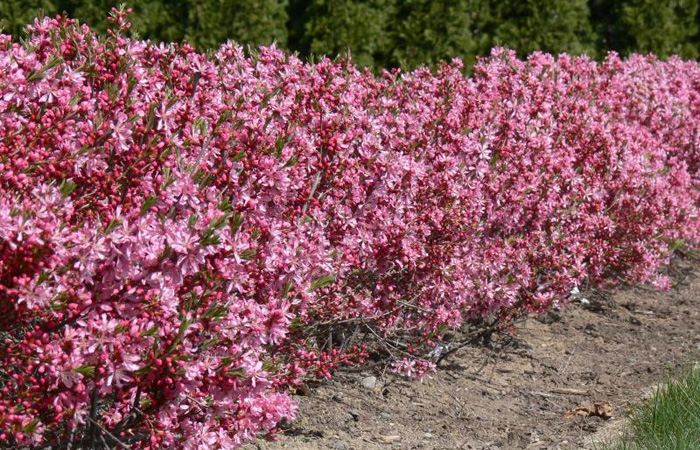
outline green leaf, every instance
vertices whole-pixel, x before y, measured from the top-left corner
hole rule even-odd
[[[94,376],[95,370],[95,366],[87,365],[85,365],[78,368],[74,369],[74,372],[79,373],[85,376],[90,377]]]
[[[262,369],[267,372],[270,373],[277,373],[279,369],[278,365],[271,361],[265,361],[263,364]]]
[[[224,214],[219,217],[211,220],[208,226],[208,229],[213,230],[218,230],[222,228],[223,228],[226,223],[229,216],[229,214]]]
[[[336,281],[336,276],[333,274],[327,274],[318,278],[312,282],[308,292],[313,292],[317,290],[328,286],[332,284]]]
[[[82,93],[77,93],[72,96],[70,101],[69,104],[71,106],[76,106],[82,98]]]
[[[30,434],[34,433],[40,421],[38,418],[34,418],[25,428],[24,426],[24,432],[28,434]]]
[[[286,283],[285,281],[281,294],[282,298],[287,298],[287,297],[293,286],[293,284],[291,281],[287,281]]]
[[[685,241],[682,239],[679,239],[672,241],[669,245],[670,250],[673,252],[684,248],[685,246]]]
[[[241,161],[246,155],[245,151],[243,150],[241,150],[233,156],[231,158],[232,161],[235,162]]]
[[[203,313],[202,318],[207,319],[216,320],[220,320],[227,315],[228,309],[225,305],[220,305],[216,304],[211,306]]]
[[[49,278],[49,273],[43,270],[39,272],[38,280],[37,284],[40,284],[48,280]]]
[[[230,211],[233,206],[229,197],[225,197],[219,202],[218,209],[223,212],[227,212]]]
[[[105,89],[111,101],[114,102],[120,97],[120,86],[116,84],[105,84]]]
[[[304,327],[304,323],[300,318],[296,317],[291,320],[289,327],[289,330],[292,332],[298,331]]]
[[[223,357],[220,361],[219,367],[221,368],[226,367],[232,364],[233,360],[233,358],[226,356],[227,357]]]
[[[190,216],[188,219],[188,227],[190,228],[194,228],[198,220],[198,216],[194,213],[190,215]]]
[[[109,234],[110,233],[119,226],[121,225],[122,221],[118,219],[112,219],[110,221],[105,229],[105,234]]]
[[[284,147],[288,145],[294,137],[294,133],[290,133],[289,135],[282,135],[278,136],[276,140],[274,152],[275,156],[279,157],[281,154]]]
[[[209,348],[219,343],[221,341],[217,338],[212,338],[202,343],[200,347],[200,352],[204,352]]]
[[[66,180],[63,180],[59,187],[59,190],[64,198],[70,195],[77,187],[77,185],[72,181],[68,179],[64,179]]]
[[[200,117],[196,117],[192,125],[192,127],[193,131],[197,131],[201,135],[206,137],[207,135],[208,126],[206,121]]]
[[[245,377],[246,373],[244,368],[238,367],[240,368],[235,368],[226,370],[226,375],[232,377],[238,378],[242,378]]]
[[[240,257],[244,260],[250,260],[254,258],[257,253],[258,252],[254,249],[248,249],[240,252]]]
[[[143,332],[142,335],[144,337],[151,337],[155,335],[158,331],[158,327],[159,326],[155,325],[154,326]]]
[[[217,245],[221,242],[219,236],[212,230],[207,230],[200,239],[199,244],[202,246]]]
[[[244,216],[240,213],[235,213],[232,217],[230,221],[230,229],[232,234],[235,234],[240,228],[244,220]]]
[[[53,68],[57,66],[62,62],[62,58],[54,56],[53,55],[41,69],[37,71],[33,71],[27,76],[26,81],[29,82],[37,81],[43,78],[46,72]]]
[[[177,334],[171,345],[169,347],[167,351],[169,352],[176,348],[182,340],[187,330],[192,322],[191,320],[184,318],[181,321]]]
[[[154,195],[149,195],[144,202],[141,207],[140,212],[140,216],[144,216],[156,202],[158,198]]]
[[[175,180],[174,179],[171,174],[171,168],[167,167],[163,169],[163,181],[161,185],[161,189],[164,190],[172,184],[173,184]]]

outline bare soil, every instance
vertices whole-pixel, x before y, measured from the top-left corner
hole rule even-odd
[[[669,269],[676,285],[668,292],[656,292],[638,287],[621,288],[611,292],[588,292],[578,296],[589,301],[572,301],[560,310],[527,319],[521,323],[516,336],[496,335],[490,345],[470,345],[451,356],[433,378],[422,382],[404,380],[387,372],[338,373],[332,381],[310,385],[307,395],[297,397],[300,408],[299,419],[280,435],[278,442],[256,441],[244,448],[250,450],[313,449],[358,450],[381,449],[598,449],[602,440],[614,438],[621,430],[630,405],[636,403],[650,387],[664,381],[670,373],[691,362],[700,351],[700,264],[680,260]],[[612,408],[612,418],[571,414],[565,419],[565,412],[607,401]],[[372,389],[370,377],[376,377],[376,386]]]

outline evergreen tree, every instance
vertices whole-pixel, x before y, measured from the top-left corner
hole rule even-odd
[[[16,36],[26,24],[30,22],[43,11],[51,15],[62,12],[87,24],[100,33],[110,27],[107,18],[109,11],[123,3],[135,10],[130,17],[135,32],[143,38],[157,41],[176,42],[187,40],[201,50],[213,48],[230,39],[245,45],[260,46],[276,42],[283,47],[287,44],[287,0],[118,0],[55,0],[51,2],[44,0],[0,0],[0,17],[3,21],[5,31]]]
[[[499,45],[515,49],[522,58],[536,50],[554,53],[566,52],[573,54],[595,54],[594,33],[590,21],[590,13],[587,0],[491,0],[491,22],[485,25],[485,32],[491,36],[491,46]]]
[[[187,23],[188,11],[186,2],[182,0],[55,0],[55,10],[88,25],[97,32],[104,32],[111,26],[107,20],[109,13],[113,7],[118,7],[123,4],[134,9],[134,13],[129,18],[133,25],[132,30],[145,39],[151,39],[156,41],[175,42],[182,41],[185,37]]]
[[[597,46],[602,56],[611,49],[625,55],[632,53],[652,53],[663,58],[675,53],[686,58],[697,58],[700,54],[700,0],[590,0],[591,20],[595,28],[598,38]]]
[[[171,0],[136,0],[128,4],[134,8],[134,13],[129,17],[133,24],[133,30],[139,34],[143,39],[150,39],[157,42],[179,42],[185,39],[186,33],[186,26],[188,18],[188,10],[186,2],[179,0],[175,1]]]
[[[599,59],[612,49],[624,55],[651,52],[663,58],[676,53],[685,58],[698,58],[700,54],[700,0],[254,0],[0,0],[0,22],[5,33],[20,37],[25,26],[41,14],[53,15],[64,12],[102,33],[110,26],[106,19],[111,8],[124,2],[135,10],[130,18],[135,32],[142,38],[168,42],[189,41],[200,50],[214,48],[229,39],[251,46],[268,45],[275,41],[280,46],[307,56],[312,54],[334,56],[350,53],[357,64],[376,69],[401,66],[409,69],[459,57],[470,67],[477,55],[487,55],[492,47],[497,45],[516,49],[522,58],[535,50],[551,52],[586,53]]]
[[[629,37],[624,34],[622,29],[622,25],[620,20],[622,3],[620,0],[589,0],[589,7],[591,15],[591,22],[595,34],[597,54],[598,57],[604,57],[608,51],[613,51],[621,52],[622,49],[629,47]]]
[[[117,7],[121,2],[117,0],[57,0],[58,7],[61,12],[67,13],[69,17],[77,19],[82,23],[89,25],[93,29],[100,32],[104,32],[109,27],[106,19],[112,7]]]
[[[391,63],[408,68],[413,68],[423,65],[433,66],[440,61],[448,61],[456,57],[462,58],[468,66],[474,62],[476,55],[484,51],[488,40],[479,26],[488,19],[488,4],[483,0],[446,0],[437,2],[432,0],[406,0],[400,2],[392,22],[392,42]]]
[[[33,22],[36,17],[47,14],[52,15],[56,13],[56,6],[51,2],[43,0],[0,0],[0,29],[2,29],[2,33],[9,34],[13,36],[21,36],[27,24]]]
[[[305,55],[308,54],[308,46],[304,47],[307,43],[305,37],[305,27],[308,20],[308,0],[289,0],[287,9],[288,21],[286,26],[288,34],[287,44],[290,51],[300,53]]]
[[[623,3],[621,10],[621,16],[622,28],[627,36],[628,47],[621,50],[626,54],[633,52],[650,52],[662,58],[675,54],[688,58],[698,58],[698,48],[691,40],[698,35],[698,18],[699,0],[669,0],[665,1],[649,0],[628,0]]]
[[[334,56],[351,53],[355,63],[361,66],[387,66],[386,55],[391,43],[389,39],[388,28],[394,7],[392,0],[312,0],[303,13],[306,18],[303,37],[298,40],[298,48],[304,54],[312,54]],[[299,2],[295,2],[295,6],[299,8]]]
[[[187,27],[185,34],[188,40],[200,49],[213,48],[229,39],[242,44],[254,46],[269,45],[275,42],[281,47],[285,47],[287,43],[287,2],[283,0],[186,0],[188,15]]]

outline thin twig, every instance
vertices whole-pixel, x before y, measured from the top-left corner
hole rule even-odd
[[[72,450],[72,446],[74,437],[75,429],[73,428],[72,427],[69,434],[69,438],[67,446],[67,450]]]
[[[113,450],[107,443],[105,439],[103,434],[100,434],[100,438],[105,448],[107,448],[109,450]]]
[[[469,338],[463,341],[456,346],[446,351],[439,356],[436,362],[436,366],[439,366],[441,362],[451,355],[465,347],[472,344],[477,340],[484,337],[497,330],[499,321],[495,320],[492,324],[485,328],[481,329],[475,330],[467,335]]]
[[[321,172],[319,171],[316,175],[310,192],[308,200],[305,203],[302,210],[304,215],[306,214],[310,201],[313,199],[314,195],[320,181],[321,176]]]
[[[100,429],[120,446],[124,449],[126,450],[130,450],[130,447],[128,446],[124,443],[116,436],[103,427],[98,423],[91,418],[89,416],[88,419],[92,424]]]
[[[93,387],[92,395],[90,415],[88,418],[92,424],[89,429],[89,437],[91,449],[95,447],[95,441],[97,437],[97,428],[94,426],[97,425],[97,421],[95,420],[97,415],[98,391],[97,386]]]

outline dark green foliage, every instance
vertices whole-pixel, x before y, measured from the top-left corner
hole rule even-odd
[[[387,53],[394,43],[390,41],[388,28],[393,17],[394,8],[392,0],[311,0],[303,13],[306,18],[303,35],[298,41],[299,49],[303,54],[323,54],[331,56],[351,54],[357,64],[363,66],[386,66],[388,62],[386,58]]]
[[[307,7],[310,1],[306,0],[289,0],[287,9],[288,19],[286,26],[288,34],[288,48],[293,51],[308,54],[308,48],[302,48],[305,44],[305,26],[308,19],[308,14]]]
[[[690,58],[698,58],[698,52],[697,41],[694,46],[691,41],[698,33],[698,16],[699,4],[698,0],[669,0],[664,2],[649,0],[630,0],[623,3],[620,17],[621,25],[618,29],[624,34],[627,39],[628,47],[621,49],[623,53],[638,52],[651,52],[662,58],[675,54]]]
[[[277,44],[303,56],[320,55],[334,56],[351,54],[356,64],[375,68],[396,67],[413,68],[423,65],[434,67],[438,62],[459,57],[470,67],[478,55],[487,55],[493,46],[503,46],[515,49],[523,57],[536,50],[557,53],[587,54],[600,59],[611,49],[625,55],[636,52],[653,53],[662,58],[677,54],[685,58],[697,58],[700,54],[700,0],[126,0],[127,6],[133,7],[133,31],[142,38],[170,42],[188,41],[201,50],[214,48],[229,39],[251,46]],[[5,32],[20,37],[23,28],[42,12],[52,15],[64,12],[103,33],[108,27],[106,19],[109,9],[125,0],[0,0],[0,18]]]
[[[601,57],[608,50],[613,50],[625,55],[632,53],[653,53],[662,58],[677,54],[685,58],[697,58],[700,52],[700,0],[590,0],[591,18],[597,37],[597,46]]]
[[[229,39],[244,44],[253,46],[268,45],[274,42],[283,47],[287,45],[287,2],[283,0],[209,0],[205,1],[197,0],[184,0],[184,4],[188,13],[185,37],[198,48],[213,48]]]
[[[488,3],[484,0],[446,0],[442,1],[426,0],[408,0],[399,2],[391,27],[392,32],[391,61],[395,64],[410,68],[425,65],[433,66],[440,61],[447,61],[458,56],[469,65],[473,63],[477,54],[481,54],[488,50],[488,36],[484,35],[481,25],[489,20]]]
[[[189,16],[186,3],[181,1],[159,1],[139,0],[128,4],[134,8],[134,13],[131,18],[133,25],[133,30],[144,38],[151,39],[155,41],[172,42],[178,42],[183,40],[186,35],[186,26]],[[100,20],[98,16],[95,20]]]
[[[593,29],[590,20],[587,0],[491,0],[491,15],[490,22],[486,27],[486,32],[491,36],[492,44],[516,49],[522,57],[536,50],[555,53],[591,54],[595,52]]]
[[[0,28],[2,32],[17,36],[21,35],[26,25],[32,22],[38,16],[46,14],[56,14],[56,7],[51,2],[40,0],[0,0]]]
[[[108,27],[107,16],[111,8],[124,3],[135,10],[131,18],[133,31],[143,38],[169,42],[186,40],[200,49],[214,48],[229,39],[252,46],[267,45],[276,42],[281,46],[287,46],[287,0],[133,0],[129,1],[117,0],[55,0],[51,2],[39,0],[0,0],[0,16],[6,24],[5,28],[10,34],[19,35],[22,27],[38,15],[41,9],[50,14],[64,12],[103,33]]]

